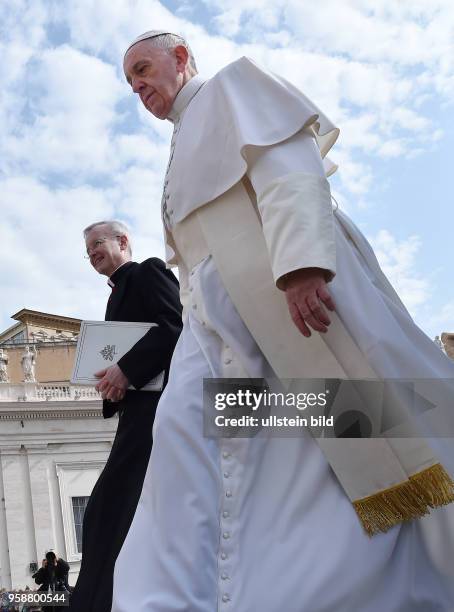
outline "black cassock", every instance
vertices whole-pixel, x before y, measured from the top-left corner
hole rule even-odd
[[[161,393],[145,391],[127,391],[124,399],[116,403],[103,401],[103,414],[106,419],[119,412],[119,423],[109,458],[92,492],[84,515],[82,545],[82,562],[78,580],[71,601],[70,612],[111,612],[114,565],[131,523],[138,503],[152,446],[152,428],[157,404]],[[133,262],[126,263],[114,272],[110,279],[114,286],[107,306],[105,320],[158,323],[158,327],[151,328],[117,363],[135,388],[139,389],[162,371],[166,371],[166,382],[170,362],[182,325],[178,281],[159,258],[150,258],[140,264]],[[131,559],[132,566],[136,560]]]

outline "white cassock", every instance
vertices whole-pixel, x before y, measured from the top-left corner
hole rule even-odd
[[[452,507],[434,510],[429,517],[402,524],[369,539],[315,440],[309,434],[296,438],[267,437],[210,439],[203,436],[202,378],[243,377],[262,378],[272,375],[270,366],[227,293],[212,257],[205,257],[189,271],[185,295],[186,319],[172,362],[169,381],[156,413],[153,449],[138,508],[115,568],[113,612],[454,612],[454,552]],[[381,378],[454,378],[454,364],[417,328],[402,305],[391,295],[364,237],[342,213],[334,211],[336,275],[329,285],[339,316]],[[257,194],[265,193],[272,181],[296,172],[321,178],[325,172],[315,140],[302,131],[285,141],[249,152],[246,172]],[[172,144],[171,162],[182,119],[204,83],[196,76],[178,94],[171,115],[176,127]],[[322,265],[324,242],[313,236],[315,260],[305,250],[303,267],[314,265],[331,270],[329,261]],[[164,196],[167,231],[177,233],[178,217]],[[298,233],[288,233],[288,253],[298,253]],[[180,271],[183,286],[187,271]],[[166,177],[166,188],[173,184]]]

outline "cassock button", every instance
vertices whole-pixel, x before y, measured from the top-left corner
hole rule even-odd
[[[228,594],[224,594],[222,597],[222,601],[225,602],[229,602],[230,600],[230,598]]]
[[[232,496],[232,492],[231,490],[227,490],[225,494],[227,498],[231,498]]]
[[[224,519],[225,518],[228,518],[230,515],[231,514],[227,511],[223,511],[222,515]]]
[[[222,455],[224,459],[226,459],[230,458],[231,454],[225,451],[224,451]]]
[[[225,580],[229,579],[229,575],[225,573],[224,572],[221,576],[222,581],[223,580]]]
[[[227,553],[223,552],[222,551],[221,555],[220,555],[222,560],[226,560],[228,557]]]
[[[224,478],[226,478],[226,479],[230,477],[230,473],[228,472],[224,472]]]
[[[223,534],[223,538],[227,540],[228,539],[230,538],[230,533],[228,532],[224,532]]]
[[[232,359],[230,358],[226,358],[224,361],[225,364],[230,364],[232,361]]]

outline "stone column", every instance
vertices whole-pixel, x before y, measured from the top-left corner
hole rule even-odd
[[[25,451],[21,446],[1,447],[2,460],[7,536],[9,544],[9,559],[11,571],[11,588],[22,588],[27,585],[32,586],[33,582],[29,569],[29,564],[37,559],[37,553],[35,543],[33,513],[28,463]]]
[[[0,383],[8,383],[9,381],[8,373],[7,369],[8,363],[8,359],[7,352],[2,348],[0,348]]]
[[[47,450],[47,443],[40,444],[27,444],[26,446],[30,479],[31,501],[33,509],[33,514],[35,543],[38,557],[36,560],[39,566],[46,551],[50,549],[55,549],[55,539],[53,527],[54,523],[50,497],[50,489]],[[57,555],[62,554],[58,550]]]
[[[7,590],[12,588],[11,579],[11,571],[9,559],[9,548],[6,517],[5,500],[5,495],[3,481],[3,471],[2,458],[0,453],[0,590],[3,588]]]

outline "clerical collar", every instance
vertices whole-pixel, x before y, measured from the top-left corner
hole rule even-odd
[[[109,278],[108,277],[107,283],[111,288],[115,287],[118,283],[121,277],[124,273],[130,266],[133,262],[129,261],[122,264],[113,272]]]
[[[172,108],[167,117],[168,120],[174,123],[178,120],[181,114],[186,108],[190,102],[205,82],[203,78],[197,74],[190,79],[182,88],[177,95],[174,101]]]

